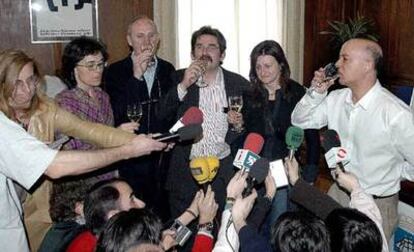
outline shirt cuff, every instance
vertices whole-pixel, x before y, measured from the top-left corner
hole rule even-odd
[[[186,95],[188,91],[187,90],[183,90],[182,85],[180,82],[177,86],[177,91],[179,100],[182,101],[185,96]]]

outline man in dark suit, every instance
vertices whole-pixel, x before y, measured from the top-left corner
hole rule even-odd
[[[226,113],[227,102],[228,96],[241,96],[250,86],[248,81],[238,74],[228,71],[220,66],[225,57],[226,41],[221,32],[208,26],[204,26],[193,33],[191,41],[192,50],[191,55],[193,61],[187,69],[176,71],[176,88],[172,88],[164,98],[162,102],[164,109],[160,116],[171,122],[181,117],[189,107],[194,106],[199,107],[204,116],[203,129],[203,137],[197,142],[178,143],[173,150],[169,170],[167,176],[166,187],[169,192],[170,206],[172,217],[176,217],[189,206],[198,188],[197,183],[192,177],[188,162],[195,157],[214,156],[220,160],[220,167],[212,185],[216,201],[219,205],[219,211],[223,209],[225,201],[225,189],[234,172],[232,162],[231,146],[236,140],[241,138],[243,134],[231,130],[232,124],[242,124],[242,115],[234,111]]]
[[[159,121],[157,114],[161,108],[159,102],[160,98],[166,94],[170,86],[174,84],[171,78],[175,70],[173,65],[155,55],[159,42],[159,35],[155,23],[147,17],[142,16],[135,19],[128,27],[127,40],[132,51],[130,55],[124,59],[110,65],[106,72],[105,79],[106,90],[110,96],[112,106],[114,114],[115,126],[130,121],[127,116],[127,105],[132,104],[140,103],[142,106],[143,113],[137,133],[147,133],[165,132],[170,124],[169,122]],[[136,194],[146,202],[148,207],[154,207],[156,212],[161,215],[164,219],[168,217],[162,209],[169,208],[158,205],[167,200],[158,200],[166,194],[162,192],[163,182],[163,173],[167,172],[162,167],[162,162],[160,162],[160,154],[154,154],[145,157],[129,160],[119,165],[119,174],[123,178],[130,184]]]

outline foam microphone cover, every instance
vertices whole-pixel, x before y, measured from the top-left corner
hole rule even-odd
[[[304,137],[304,130],[298,127],[294,126],[290,126],[287,131],[285,136],[285,140],[286,144],[289,149],[297,150],[299,148],[303,141]]]
[[[322,135],[320,137],[322,147],[324,148],[325,152],[328,152],[331,148],[336,147],[340,147],[341,145],[340,139],[339,136],[336,131],[332,129],[329,129],[320,134]]]
[[[260,158],[254,163],[250,169],[248,178],[246,179],[247,185],[242,194],[243,197],[250,195],[252,191],[254,186],[263,182],[267,175],[269,171],[269,165],[270,167],[269,161],[265,158]]]
[[[249,133],[244,143],[243,149],[246,149],[251,151],[256,154],[259,154],[261,151],[264,143],[264,139],[260,134],[256,133]]]
[[[209,182],[212,182],[217,174],[219,168],[220,162],[218,158],[213,156],[209,156],[205,158],[208,164],[209,170]]]
[[[203,131],[201,125],[199,124],[191,124],[180,128],[177,132],[177,133],[179,136],[179,141],[185,141],[192,140],[196,138],[201,135]]]
[[[202,124],[203,122],[203,114],[201,110],[199,108],[192,106],[185,112],[181,120],[184,125],[195,124]]]
[[[199,158],[195,158],[190,161],[190,167],[191,173],[193,177],[197,182],[200,185],[202,185],[208,182],[209,182],[209,178],[210,174],[209,173],[209,167],[208,163],[206,159],[202,157],[197,157]]]

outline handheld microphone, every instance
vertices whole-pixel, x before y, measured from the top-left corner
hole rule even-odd
[[[163,142],[181,142],[191,140],[196,138],[201,135],[203,131],[201,125],[197,124],[192,124],[179,128],[177,132],[175,133],[166,133],[155,137],[152,139],[157,140]]]
[[[243,149],[239,149],[233,162],[233,165],[238,168],[244,170],[249,171],[252,166],[260,157],[258,154],[261,152],[264,142],[264,140],[262,136],[256,133],[249,133],[244,143]]]
[[[348,161],[347,151],[345,148],[341,147],[341,144],[339,136],[336,131],[332,129],[329,129],[324,132],[320,135],[321,144],[326,153],[325,154],[325,158],[329,168],[335,168],[337,164],[341,170],[345,172],[343,161]]]
[[[304,130],[298,127],[294,126],[290,126],[287,131],[286,133],[285,140],[287,147],[289,150],[289,159],[292,160],[294,156],[295,151],[299,148],[303,141],[304,137]]]
[[[188,108],[184,114],[174,125],[169,131],[170,133],[174,133],[178,131],[179,128],[192,124],[200,124],[200,126],[203,122],[203,114],[201,110],[198,108],[193,106],[189,108]]]
[[[252,191],[255,185],[262,183],[266,177],[269,171],[269,161],[265,158],[259,158],[252,166],[249,172],[249,174],[246,180],[247,185],[243,192],[242,193],[243,198],[246,197],[251,194]]]
[[[205,157],[198,157],[193,159],[190,162],[190,167],[191,173],[193,177],[199,185],[203,185],[207,183],[209,180],[210,172],[208,163]]]

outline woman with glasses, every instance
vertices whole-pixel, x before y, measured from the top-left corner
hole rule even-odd
[[[112,147],[119,146],[130,141],[134,136],[134,134],[100,124],[93,123],[82,120],[76,116],[62,109],[58,106],[43,93],[42,88],[43,83],[35,60],[27,56],[24,52],[16,50],[7,50],[0,53],[0,108],[6,116],[20,125],[29,133],[45,143],[50,144],[56,140],[56,132],[59,132],[67,136],[79,138],[103,147]],[[37,251],[39,245],[48,229],[52,223],[49,216],[49,193],[51,190],[51,182],[45,179],[32,188],[24,203],[25,223],[32,251]]]

